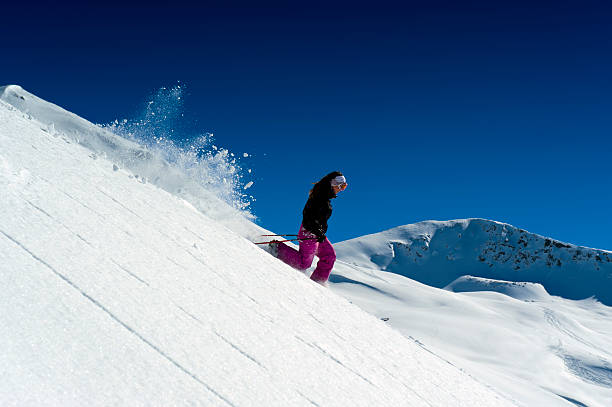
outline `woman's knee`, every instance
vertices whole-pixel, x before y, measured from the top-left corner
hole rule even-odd
[[[336,255],[335,251],[333,247],[329,241],[325,241],[325,246],[321,245],[322,247],[319,248],[319,253],[318,253],[320,258],[324,258],[328,261],[332,263],[336,260]]]
[[[330,254],[329,253],[329,258],[332,263],[335,262],[336,258],[336,254],[334,249],[332,247]]]
[[[298,263],[298,269],[303,271],[306,270],[312,265],[313,259],[312,257],[308,258],[309,257],[301,257]]]

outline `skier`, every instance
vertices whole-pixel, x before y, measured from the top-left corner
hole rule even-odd
[[[328,226],[327,222],[331,215],[332,211],[331,199],[335,198],[340,191],[344,191],[348,185],[342,173],[337,170],[328,174],[315,184],[310,191],[308,200],[303,210],[303,219],[298,233],[299,245],[299,252],[283,243],[275,242],[271,244],[271,251],[282,261],[299,270],[305,270],[310,267],[316,254],[319,258],[318,264],[310,279],[324,285],[327,281],[336,259],[336,255],[331,243],[326,236]]]

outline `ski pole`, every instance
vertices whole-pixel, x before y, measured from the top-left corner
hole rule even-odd
[[[263,242],[253,243],[258,245],[260,244],[264,244],[277,243],[295,241],[308,240],[312,240],[317,238],[301,238],[299,239],[291,239],[276,241]]]
[[[260,235],[263,236],[299,236],[296,234],[267,234],[265,235]]]

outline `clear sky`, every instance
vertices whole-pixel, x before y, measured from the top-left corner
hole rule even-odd
[[[22,9],[12,3],[3,7],[0,83],[16,83],[33,93],[99,124],[136,115],[145,100],[160,87],[182,83],[187,86],[186,116],[194,128],[214,133],[218,144],[234,152],[253,154],[246,166],[253,169],[253,209],[262,226],[281,233],[296,233],[310,184],[332,170],[344,171],[350,186],[335,202],[328,237],[338,241],[421,220],[481,217],[506,222],[533,232],[573,243],[612,250],[612,185],[610,170],[612,115],[612,8],[607,1],[526,2],[327,2],[252,2],[249,6],[236,2],[204,2],[196,6],[176,2],[136,4],[106,2],[94,5],[29,4]]]

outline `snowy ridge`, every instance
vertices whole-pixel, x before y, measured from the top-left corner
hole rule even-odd
[[[209,216],[231,227],[237,224],[245,226],[244,217],[249,214],[237,209],[220,200],[216,195],[182,172],[174,168],[156,154],[129,140],[125,139],[58,106],[39,98],[16,85],[0,86],[0,99],[30,119],[39,124],[40,129],[55,137],[82,145],[92,153],[92,158],[102,157],[112,162],[116,169],[124,168],[129,170],[135,178],[144,183],[150,182],[170,193],[181,197]]]
[[[604,304],[612,305],[612,252],[588,248],[564,243],[534,234],[507,224],[483,219],[465,219],[443,222],[429,221],[408,225],[342,242],[336,245],[336,250],[340,258],[349,258],[357,265],[396,273],[435,287],[443,288],[458,278],[467,275],[489,279],[528,282],[541,284],[550,294],[572,299],[582,299],[594,296]]]
[[[522,282],[495,280],[471,276],[461,276],[443,289],[455,292],[470,292],[491,291],[501,293],[513,298],[525,301],[536,301],[548,299],[549,295],[541,284]]]
[[[4,88],[0,108],[0,281],[4,291],[0,301],[0,404],[8,406],[51,405],[73,406],[88,405],[325,406],[505,406],[514,404],[365,312],[265,253],[185,200],[135,176],[116,164],[125,151],[138,151],[137,147],[101,133],[91,134],[91,128],[61,111],[28,109],[15,101],[22,95],[17,87]],[[51,118],[55,132],[50,131],[45,119]],[[78,128],[72,135],[54,133]],[[33,98],[34,106],[48,106]]]

